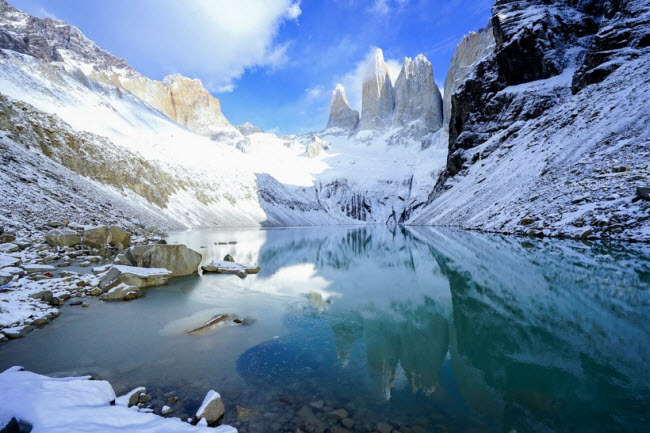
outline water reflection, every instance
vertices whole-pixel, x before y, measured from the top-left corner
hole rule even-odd
[[[390,400],[392,389],[400,387],[400,378],[412,393],[434,394],[441,382],[442,365],[448,357],[455,382],[467,406],[497,422],[501,430],[534,431],[636,431],[648,422],[650,309],[647,248],[593,245],[568,241],[540,241],[453,231],[405,230],[396,233],[358,229],[337,235],[302,237],[290,240],[290,247],[271,240],[259,254],[282,267],[303,261],[314,263],[316,273],[331,283],[331,289],[342,295],[324,308],[322,304],[314,305],[314,314],[327,322],[334,347],[322,346],[322,350],[333,350],[339,366],[344,369],[350,364],[355,346],[363,345],[365,358],[353,365],[365,364],[372,390]],[[244,363],[255,347],[243,355],[240,364]],[[273,358],[267,352],[262,358]]]
[[[0,346],[0,369],[17,363],[41,373],[98,373],[126,390],[130,385],[165,386],[164,392],[182,390],[188,416],[210,388],[218,389],[229,406],[227,422],[236,422],[234,404],[253,407],[266,415],[255,426],[240,422],[240,431],[293,431],[302,425],[298,412],[310,401],[324,399],[332,408],[345,407],[357,423],[358,431],[373,430],[375,422],[388,421],[403,431],[639,431],[648,426],[650,409],[650,248],[640,245],[617,246],[554,240],[533,240],[450,230],[365,227],[252,230],[202,230],[172,233],[170,241],[184,242],[204,254],[204,262],[230,254],[244,263],[260,264],[261,272],[241,280],[235,276],[206,275],[178,280],[129,304],[93,304],[89,309],[69,309],[54,323],[23,340]],[[250,319],[250,326],[225,328],[199,337],[184,334],[220,313]],[[278,410],[278,401],[293,403]],[[236,239],[237,245],[218,245]]]

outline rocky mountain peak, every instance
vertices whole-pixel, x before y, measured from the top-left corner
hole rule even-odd
[[[357,126],[359,122],[359,112],[351,109],[348,102],[343,85],[337,84],[332,94],[329,117],[326,129],[334,128],[338,128],[349,131],[354,130]]]
[[[443,120],[442,97],[434,79],[432,65],[422,53],[413,60],[409,57],[404,58],[403,66],[395,83],[394,93],[395,97],[395,123],[399,125],[406,125],[418,119],[422,120],[421,130],[435,131],[441,128]]]
[[[388,67],[384,60],[383,51],[377,47],[368,64],[362,90],[362,110],[359,125],[359,129],[373,129],[388,125],[392,119],[394,104],[394,97],[393,88]]]
[[[179,74],[170,75],[161,82],[149,79],[130,68],[124,59],[120,59],[101,49],[77,28],[62,21],[36,18],[9,5],[6,0],[0,0],[0,49],[9,50],[34,57],[48,63],[62,72],[66,70],[75,69],[76,77],[85,76],[92,81],[127,91],[176,122],[199,134],[210,135],[223,132],[223,128],[231,126],[222,113],[219,100],[211,95],[203,86],[200,80],[187,78]]]

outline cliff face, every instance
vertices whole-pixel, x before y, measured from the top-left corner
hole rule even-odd
[[[362,90],[362,108],[359,126],[359,130],[370,129],[376,129],[387,125],[391,122],[394,106],[394,95],[388,67],[384,60],[382,49],[376,49],[372,60],[368,67]]]
[[[477,60],[451,98],[447,164],[426,204],[413,212],[413,223],[455,225],[475,229],[543,236],[565,236],[593,238],[649,239],[649,202],[642,196],[647,183],[650,142],[649,106],[650,80],[650,8],[646,1],[500,0],[493,6],[491,22],[495,43],[493,52]]]
[[[449,152],[446,177],[453,176],[471,164],[467,159],[465,151],[483,143],[496,133],[509,127],[519,120],[527,121],[538,117],[548,109],[562,102],[567,90],[566,86],[556,86],[556,92],[550,92],[547,85],[536,90],[529,86],[526,92],[503,92],[505,88],[561,76],[573,81],[573,92],[577,91],[587,83],[602,80],[626,59],[637,57],[647,42],[643,28],[647,28],[648,6],[637,0],[617,1],[585,0],[581,1],[561,0],[550,2],[534,0],[498,0],[493,7],[491,23],[495,44],[494,53],[478,59],[471,69],[471,73],[458,89],[445,97],[452,98],[449,110]],[[619,61],[608,62],[613,57]],[[637,30],[628,30],[630,25]]]
[[[477,32],[472,32],[465,36],[458,45],[452,58],[450,66],[447,73],[445,81],[443,106],[444,112],[444,124],[448,130],[451,111],[451,100],[452,96],[464,82],[467,77],[473,70],[475,63],[489,55],[494,51],[494,39],[492,27],[488,27]]]
[[[351,131],[355,129],[359,122],[359,113],[355,110],[351,109],[347,100],[344,87],[340,84],[337,84],[332,94],[330,108],[330,112],[326,129],[337,128],[347,131]]]
[[[401,71],[395,83],[395,123],[399,125],[405,125],[416,120],[422,120],[422,128],[429,131],[435,131],[441,128],[443,119],[442,97],[438,88],[435,83],[431,63],[421,54],[414,59],[405,58]]]
[[[124,59],[118,59],[100,48],[82,34],[80,30],[61,21],[35,18],[10,6],[5,0],[0,0],[0,48],[14,51],[31,56],[64,68],[74,69],[77,76],[94,81],[115,86],[119,89],[133,94],[171,119],[193,131],[203,135],[215,134],[230,126],[226,118],[222,114],[219,101],[204,88],[199,80],[193,80],[178,74],[167,77],[163,82],[152,80],[140,74],[129,67]]]

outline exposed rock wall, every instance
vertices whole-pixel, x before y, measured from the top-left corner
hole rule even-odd
[[[450,66],[447,73],[445,81],[443,105],[445,127],[448,131],[451,111],[451,100],[452,96],[464,82],[467,77],[471,73],[476,62],[491,54],[494,49],[494,39],[492,27],[488,27],[476,32],[471,32],[463,38],[456,48],[452,58]]]
[[[502,92],[506,88],[558,76],[565,72],[570,73],[587,49],[598,27],[603,9],[599,0],[586,0],[577,3],[571,0],[558,0],[550,3],[535,0],[499,1],[493,6],[491,23],[495,42],[494,53],[478,60],[462,85],[452,94],[449,121],[449,151],[447,169],[443,179],[453,176],[473,163],[466,158],[466,150],[479,145],[496,133],[509,127],[518,120],[530,120],[538,117],[547,110],[562,101],[563,96],[543,88],[538,92],[529,86],[528,92]]]
[[[434,80],[433,70],[431,64],[421,53],[415,59],[405,58],[399,75],[395,82],[395,105],[394,122],[399,125],[406,125],[416,120],[422,120],[424,130],[435,131],[441,128],[443,120],[442,96]]]
[[[359,114],[356,110],[352,110],[349,105],[344,88],[341,84],[337,84],[332,94],[330,108],[330,112],[326,129],[339,128],[346,131],[351,131],[355,129],[359,122]]]
[[[376,129],[389,125],[392,120],[395,100],[392,83],[390,77],[389,70],[384,60],[382,49],[377,48],[366,72],[366,76],[363,83],[362,94],[362,108],[359,126],[359,130],[370,129]]]

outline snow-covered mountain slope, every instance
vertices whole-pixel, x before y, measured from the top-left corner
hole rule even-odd
[[[328,133],[281,137],[249,127],[243,129],[232,127],[221,114],[217,103],[197,81],[176,75],[162,83],[143,77],[121,60],[100,49],[77,29],[59,21],[30,17],[0,0],[0,89],[8,118],[2,128],[10,139],[50,158],[69,170],[126,196],[134,194],[144,199],[149,211],[156,212],[172,226],[214,226],[348,224],[405,220],[404,209],[413,203],[415,190],[420,201],[426,198],[437,175],[416,168],[417,160],[436,158],[441,168],[445,156],[434,146],[422,153],[423,143],[411,134],[403,140],[395,140],[396,129],[368,130],[349,140],[340,135]],[[168,102],[170,93],[175,104],[171,107]],[[196,98],[206,104],[191,104]]]
[[[415,210],[410,223],[453,225],[482,230],[548,235],[650,240],[650,202],[637,196],[637,188],[648,186],[650,154],[650,50],[647,36],[650,32],[650,8],[646,2],[633,0],[618,2],[582,2],[576,7],[569,1],[542,2],[501,0],[494,6],[492,23],[496,44],[494,52],[474,64],[471,72],[452,97],[449,131],[449,152],[446,169],[425,206]],[[602,42],[608,36],[609,44]]]

